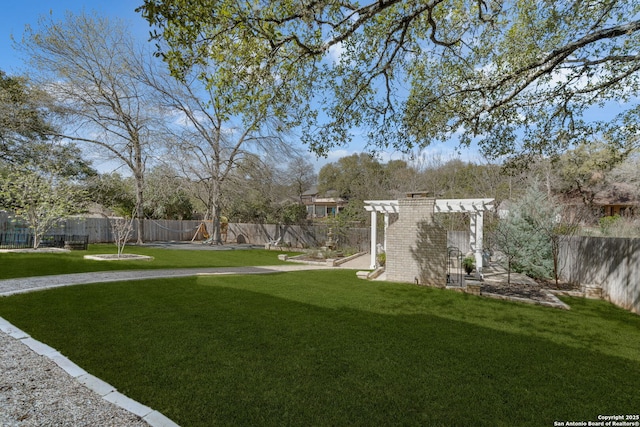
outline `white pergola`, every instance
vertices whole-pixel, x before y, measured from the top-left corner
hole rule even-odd
[[[483,216],[484,212],[493,208],[494,199],[482,198],[477,199],[436,199],[435,204],[434,213],[467,213],[470,217],[470,246],[475,256],[476,268],[478,272],[482,272],[483,262],[482,252],[483,246]],[[400,213],[398,200],[370,200],[364,201],[366,210],[371,212],[371,269],[376,269],[377,233],[377,213],[384,213],[384,241],[383,246],[386,252],[387,246],[387,229],[389,225],[389,214],[394,213]]]

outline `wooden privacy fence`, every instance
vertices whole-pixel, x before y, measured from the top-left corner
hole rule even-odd
[[[601,287],[603,296],[614,304],[631,311],[640,314],[640,239],[572,236],[562,241],[559,254],[561,279],[584,285],[596,285]]]
[[[260,245],[277,242],[281,245],[289,245],[294,248],[316,247],[323,246],[328,239],[329,227],[325,225],[309,225],[305,226],[289,225],[230,223],[227,229],[226,242],[233,243],[246,243]],[[198,227],[204,222],[199,220],[154,220],[146,219],[144,225],[144,242],[169,241],[190,241],[195,237]],[[110,223],[108,218],[69,218],[61,226],[51,230],[51,234],[73,234],[88,235],[89,243],[110,243],[114,241]],[[366,251],[369,243],[369,228],[353,228],[340,229],[332,228],[333,238],[340,246]],[[134,229],[130,240],[135,241],[137,237],[137,227],[134,221]],[[204,237],[200,234],[196,236],[196,241],[202,241]],[[211,222],[206,220],[207,229],[211,232]]]
[[[447,231],[447,246],[451,248],[452,247],[458,249],[464,256],[471,251],[470,242],[470,231]]]
[[[260,245],[277,242],[281,245],[289,245],[293,248],[317,247],[324,246],[328,239],[329,225],[290,225],[230,223],[227,230],[226,241],[230,243],[246,243]],[[203,221],[197,220],[156,220],[146,219],[144,226],[144,242],[171,241],[191,241]],[[111,226],[108,218],[68,218],[60,226],[52,229],[49,234],[87,235],[89,243],[110,243],[114,242]],[[359,227],[337,228],[333,227],[332,232],[332,239],[337,242],[339,246],[365,252],[369,251],[370,233],[370,227]],[[457,247],[464,253],[469,251],[469,233],[465,231],[448,231],[448,245]],[[134,221],[134,229],[130,240],[135,241],[137,234],[137,227]],[[205,222],[210,233],[211,229],[211,222]],[[196,236],[198,241],[202,241],[203,235]]]

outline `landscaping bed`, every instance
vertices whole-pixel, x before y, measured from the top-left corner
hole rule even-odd
[[[146,255],[130,254],[98,254],[94,255],[85,255],[83,259],[102,261],[109,261],[142,260],[151,260],[154,258]]]

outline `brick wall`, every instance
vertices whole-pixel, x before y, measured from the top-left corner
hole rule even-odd
[[[447,233],[445,229],[436,225],[433,220],[435,198],[408,198],[399,200],[399,218],[387,229],[387,246],[386,269],[387,280],[401,282],[417,283],[422,285],[437,286],[442,287],[446,286],[447,264]]]

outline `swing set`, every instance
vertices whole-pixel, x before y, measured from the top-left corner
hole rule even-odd
[[[209,233],[207,227],[206,222],[211,222],[211,228],[213,228],[213,220],[210,221],[204,221],[198,226],[194,235],[191,242],[194,242],[200,235],[203,240],[202,243],[205,244],[209,243],[213,243],[213,235]],[[221,239],[225,244],[227,240],[228,228],[228,219],[225,217],[220,217],[220,221]]]

